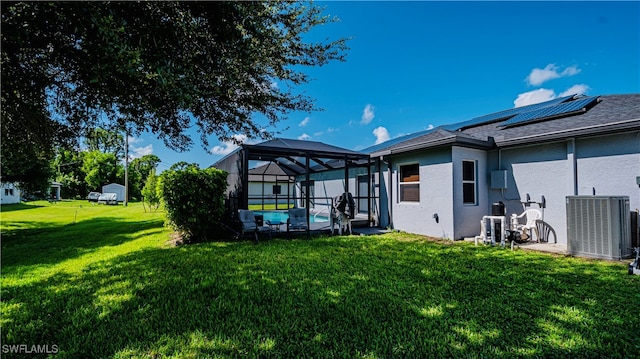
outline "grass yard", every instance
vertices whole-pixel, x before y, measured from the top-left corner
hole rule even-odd
[[[223,357],[347,357],[351,358],[432,357],[505,358],[509,357],[636,358],[640,350],[640,276],[628,276],[626,264],[564,257],[461,243],[443,242],[400,233],[367,237],[327,237],[294,240],[276,239],[255,245],[252,241],[225,241],[177,247],[167,246],[170,231],[163,226],[163,213],[144,213],[140,204],[106,206],[76,201],[51,204],[46,202],[2,207],[1,333],[3,357],[11,357],[9,345],[47,345],[58,352],[51,357],[180,358]]]
[[[278,204],[276,209],[276,204],[250,204],[248,205],[248,209],[253,210],[280,210],[285,211],[289,208],[294,208],[294,203],[289,203],[291,204]]]

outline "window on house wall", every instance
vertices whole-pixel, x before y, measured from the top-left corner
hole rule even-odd
[[[468,160],[462,160],[462,167],[463,171],[462,175],[463,197],[463,204],[472,205],[477,204],[476,177],[476,161]]]
[[[14,195],[14,191],[13,188],[5,188],[5,196],[12,196]]]
[[[409,165],[404,165],[400,166],[400,174],[399,187],[400,193],[399,198],[401,202],[419,202],[420,198],[420,189],[419,164],[411,164]]]

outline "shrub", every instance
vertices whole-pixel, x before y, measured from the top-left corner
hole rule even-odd
[[[215,233],[224,211],[224,195],[227,185],[226,178],[228,173],[214,168],[201,169],[195,166],[190,166],[184,169],[164,171],[162,175],[160,189],[168,220],[173,227],[182,234],[185,242],[199,242],[208,239],[211,234]]]
[[[160,202],[160,198],[156,190],[157,186],[157,177],[155,173],[155,169],[152,169],[147,178],[144,186],[141,192],[143,200],[143,208],[145,202],[150,206],[150,210],[156,211],[159,206]]]

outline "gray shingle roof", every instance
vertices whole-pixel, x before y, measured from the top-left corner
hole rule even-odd
[[[371,147],[362,151],[373,156],[404,152],[437,147],[445,145],[457,145],[480,148],[502,147],[520,144],[541,142],[566,138],[631,130],[640,130],[640,94],[627,94],[601,96],[598,103],[586,112],[535,122],[525,123],[521,125],[506,128],[500,125],[507,119],[495,122],[483,123],[473,126],[464,126],[444,125],[429,131],[421,131],[420,135],[411,134],[401,138]]]

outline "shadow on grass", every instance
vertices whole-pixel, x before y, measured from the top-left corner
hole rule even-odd
[[[15,221],[11,224],[19,228],[3,233],[2,242],[2,272],[9,274],[17,267],[38,264],[53,264],[76,257],[106,246],[115,246],[135,239],[142,235],[137,233],[155,228],[162,229],[164,224],[162,219],[131,222],[108,217],[98,217],[84,220],[75,224],[53,225],[45,225],[41,222]]]
[[[249,243],[215,243],[166,249],[148,249],[89,265],[79,276],[62,273],[30,285],[3,286],[3,343],[56,344],[65,357],[201,357],[205,356],[298,357],[594,357],[622,358],[635,351],[640,343],[635,327],[639,281],[629,280],[619,266],[595,266],[587,262],[542,255],[511,254],[498,250],[423,243],[405,243],[357,238],[275,241],[256,246]]]
[[[0,212],[4,213],[5,212],[10,212],[15,211],[32,209],[44,207],[40,205],[22,203],[18,203],[16,204],[4,204],[0,206]]]

